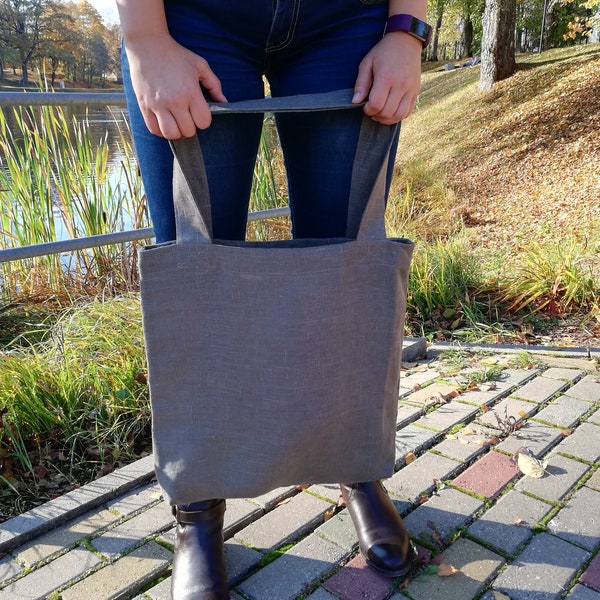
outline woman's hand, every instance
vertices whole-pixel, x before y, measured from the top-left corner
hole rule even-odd
[[[169,139],[194,136],[197,128],[203,129],[209,127],[211,120],[210,110],[202,93],[200,85],[204,87],[214,101],[226,102],[219,80],[208,65],[208,61],[179,45],[170,35],[166,34],[158,36],[145,36],[125,45],[130,68],[133,87],[147,127],[154,134]]]
[[[361,61],[356,81],[353,102],[358,103],[366,100],[363,112],[382,124],[392,125],[406,118],[414,108],[420,90],[422,42],[403,31],[387,33]]]

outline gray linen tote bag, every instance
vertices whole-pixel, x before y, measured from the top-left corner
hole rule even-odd
[[[140,253],[141,295],[153,422],[154,458],[157,478],[171,504],[181,504],[212,498],[254,497],[282,485],[369,481],[393,474],[399,378],[408,274],[414,244],[406,239],[385,239],[384,198],[386,165],[394,130],[364,117],[355,161],[346,238],[265,242],[231,242],[212,239],[209,192],[198,138],[182,139],[174,143],[175,168],[174,185],[177,240],[144,248]],[[215,119],[222,112],[358,108],[350,103],[351,91],[336,93],[261,100],[212,107]]]

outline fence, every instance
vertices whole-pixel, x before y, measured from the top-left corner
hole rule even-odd
[[[52,254],[58,254],[107,245],[150,239],[154,236],[152,228],[141,229],[66,240],[7,249],[0,249],[0,263],[19,260]],[[121,93],[86,93],[64,92],[49,93],[41,92],[0,92],[0,107],[15,106],[32,106],[82,104],[90,106],[125,106],[125,95]],[[248,220],[252,222],[272,218],[285,216],[289,215],[289,207],[283,207],[248,213]]]

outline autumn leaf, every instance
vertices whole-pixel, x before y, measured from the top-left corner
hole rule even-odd
[[[497,591],[493,591],[494,600],[510,600],[512,599],[508,596],[502,593]]]
[[[405,461],[406,465],[407,465],[413,462],[417,459],[416,455],[412,452],[408,452],[405,456]]]
[[[477,432],[473,429],[469,427],[463,427],[460,431],[461,434],[464,435],[475,435],[476,433]]]
[[[437,571],[437,575],[440,577],[445,577],[455,575],[461,572],[460,570],[449,564],[439,564]]]

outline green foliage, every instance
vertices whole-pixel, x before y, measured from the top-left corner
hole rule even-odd
[[[561,244],[554,244],[543,246],[535,242],[524,248],[518,264],[501,285],[500,296],[501,301],[509,303],[510,309],[518,311],[526,308],[536,311],[546,309],[548,313],[555,316],[564,314],[572,310],[580,310],[585,307],[593,314],[600,318],[600,276],[597,263],[589,259],[586,255],[585,247],[580,243],[567,239]]]
[[[61,107],[46,106],[39,109],[20,107],[0,113],[0,197],[2,201],[0,216],[0,241],[5,248],[38,244],[55,241],[65,233],[71,238],[88,236],[148,226],[148,217],[140,178],[135,166],[131,141],[127,131],[122,131],[117,151],[122,158],[120,165],[111,169],[108,164],[108,145],[106,137],[97,145],[86,120],[69,122]],[[81,291],[112,293],[130,288],[137,279],[136,247],[136,243],[75,252],[68,263],[56,254],[2,265],[3,293],[7,295],[47,292],[61,294],[76,287]]]
[[[0,412],[2,419],[0,430],[0,455],[10,456],[23,472],[34,473],[34,459],[29,449],[42,446],[49,441],[63,447],[64,455],[70,457],[71,469],[81,460],[92,460],[101,464],[112,463],[133,454],[141,433],[148,429],[150,422],[139,300],[132,296],[127,296],[106,302],[97,301],[81,306],[74,306],[65,312],[57,322],[49,328],[44,340],[28,346],[22,339],[0,354]]]

